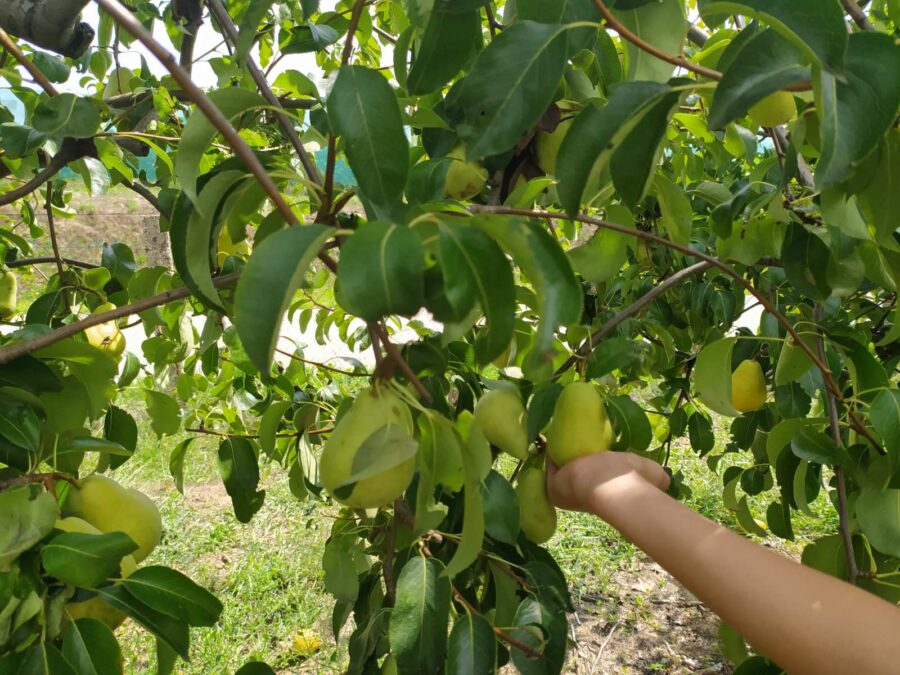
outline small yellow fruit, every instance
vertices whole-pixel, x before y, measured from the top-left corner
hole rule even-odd
[[[558,155],[561,146],[575,118],[570,118],[560,122],[553,132],[547,132],[541,131],[537,133],[536,146],[537,163],[544,172],[549,175],[555,175]]]
[[[124,487],[115,481],[105,476],[94,474],[82,480],[79,487],[71,489],[66,506],[67,512],[84,519],[103,533],[118,531],[126,534],[138,545],[138,549],[132,554],[136,562],[142,562],[159,543],[162,530],[161,516],[154,502],[140,491]]]
[[[739,412],[749,412],[761,409],[765,404],[767,396],[767,388],[762,368],[756,360],[745,360],[737,367],[732,376],[732,406]]]
[[[796,107],[793,96],[790,92],[779,91],[766,97],[750,108],[749,115],[755,122],[764,127],[775,127],[787,123],[796,115]]]
[[[560,395],[555,407],[553,417],[547,431],[547,450],[554,463],[560,467],[576,458],[609,450],[613,441],[614,434],[601,398],[594,386],[587,382],[574,382],[567,385]]]
[[[318,634],[313,631],[300,631],[293,636],[292,643],[292,647],[295,652],[302,656],[307,657],[312,655],[321,649],[323,643]]]
[[[125,338],[119,330],[116,321],[110,321],[85,329],[85,335],[87,340],[91,345],[100,349],[117,358],[124,352],[126,345]],[[97,307],[92,314],[96,315],[117,309],[115,305],[111,303],[104,303]]]
[[[224,226],[220,233],[217,244],[217,255],[216,257],[217,267],[221,268],[229,256],[246,257],[252,253],[252,248],[249,242],[245,239],[237,243],[232,240],[228,227]]]
[[[460,145],[455,148],[446,156],[452,160],[446,178],[444,193],[447,198],[459,200],[467,200],[477,195],[484,189],[487,182],[488,173],[485,167],[479,162],[466,161],[464,146]]]
[[[65,609],[73,621],[83,618],[94,618],[106,623],[110,628],[114,629],[121,625],[127,617],[126,614],[110,606],[99,596],[94,597],[80,602],[70,602],[66,604]],[[68,517],[57,520],[55,527],[64,532],[100,535],[101,531],[83,519],[76,517]],[[122,558],[120,569],[121,578],[128,578],[137,568],[137,564],[132,555],[128,555]]]
[[[555,508],[550,502],[547,492],[546,477],[546,472],[536,468],[530,468],[523,471],[519,476],[516,489],[520,515],[520,528],[527,538],[537,544],[542,544],[551,539],[557,528],[557,516]]]
[[[339,423],[324,446],[320,461],[320,476],[324,487],[340,502],[355,509],[377,508],[389,504],[402,495],[411,482],[415,468],[415,455],[377,475],[364,478],[356,483],[348,496],[335,496],[335,490],[359,468],[355,466],[358,451],[372,434],[386,425],[397,425],[406,433],[412,435],[413,423],[408,406],[394,393],[373,387],[361,393]]]
[[[14,273],[8,270],[3,270],[0,274],[0,319],[6,319],[13,316],[16,312],[18,296],[17,279]]]
[[[518,459],[525,460],[528,455],[528,440],[526,422],[526,412],[519,396],[511,389],[495,389],[484,394],[475,407],[474,414],[475,419],[488,442]]]

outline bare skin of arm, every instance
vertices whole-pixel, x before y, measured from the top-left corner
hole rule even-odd
[[[550,468],[548,485],[551,501],[560,508],[588,512],[603,518],[674,576],[702,602],[743,635],[759,651],[792,675],[881,675],[900,672],[900,608],[858,588],[783,557],[704,518],[664,493],[670,478],[657,463],[626,453],[607,452],[577,459],[561,469]]]

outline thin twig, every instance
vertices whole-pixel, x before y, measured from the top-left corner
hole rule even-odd
[[[56,96],[60,93],[44,74],[22,51],[6,31],[0,28],[0,43],[13,57],[19,64],[27,70],[37,84],[50,96]]]
[[[61,284],[63,283],[64,271],[62,259],[60,253],[55,227],[55,222],[53,213],[52,196],[52,182],[47,184],[45,207],[48,224],[49,235],[54,258]]]
[[[63,326],[25,342],[16,343],[0,348],[0,364],[6,364],[20,357],[54,344],[64,339],[75,336],[90,327],[122,318],[189,297],[192,292],[186,287],[179,287],[151,297],[145,298],[129,305],[122,306],[110,311],[92,315],[74,323]],[[234,284],[241,275],[236,272],[212,279],[213,285],[218,288]]]
[[[8,205],[33,193],[58,174],[68,163],[84,156],[80,151],[78,142],[65,139],[58,152],[51,159],[47,166],[26,183],[19,187],[8,191],[0,196],[0,206]]]
[[[47,256],[45,257],[27,258],[11,261],[5,263],[6,267],[11,269],[46,264],[54,264],[58,261],[55,257]],[[99,265],[67,258],[60,258],[64,263],[70,266],[86,269],[97,269]]]
[[[281,349],[276,348],[275,352],[293,360],[338,374],[355,377],[371,377],[371,374],[365,373],[353,372],[336,368],[323,363],[309,360]]]
[[[28,484],[41,483],[45,484],[51,481],[56,481],[60,480],[65,481],[77,487],[79,483],[73,478],[65,474],[57,472],[49,472],[51,473],[29,474],[1,481],[0,482],[0,493],[10,488]]]
[[[391,340],[385,328],[381,325],[375,324],[375,332],[388,355],[401,370],[426,403],[431,403],[433,399],[430,393],[421,382],[412,369],[403,357],[399,349]]]
[[[221,432],[204,428],[188,428],[184,431],[191,433],[195,433],[227,438],[239,438],[251,440],[260,438],[260,435],[246,434],[242,434],[226,432]],[[321,435],[333,432],[333,428],[317,429],[309,430],[305,433],[312,436],[317,435]],[[289,434],[277,434],[274,438],[297,438],[297,433],[291,433]]]
[[[596,655],[591,668],[591,673],[594,673],[607,646],[612,638],[614,633],[621,624],[623,620],[619,619],[615,623],[602,644]]]
[[[495,635],[501,640],[510,646],[518,649],[532,658],[542,658],[544,655],[537,651],[528,645],[511,636],[502,629],[492,625]],[[481,614],[461,593],[455,586],[452,586],[452,591],[456,600],[465,607],[467,611],[477,616],[481,616]]]
[[[123,180],[121,184],[128,189],[134,192],[140,196],[146,201],[158,212],[167,218],[171,215],[162,208],[157,197],[149,189],[137,182],[127,180]]]
[[[382,559],[382,574],[385,586],[387,605],[389,607],[393,607],[396,600],[396,581],[394,567],[394,562],[396,543],[396,538],[399,521],[396,515],[391,520],[387,530],[384,547],[384,555]],[[403,503],[403,499],[396,499],[394,505],[396,514],[398,505]]]

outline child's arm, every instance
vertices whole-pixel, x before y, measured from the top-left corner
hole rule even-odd
[[[744,636],[758,650],[792,675],[847,675],[900,673],[900,609],[869,593],[783,557],[700,516],[662,491],[670,480],[658,464],[627,453],[608,452],[578,459],[549,474],[550,497],[558,507],[594,513],[607,521],[674,576],[698,598]]]

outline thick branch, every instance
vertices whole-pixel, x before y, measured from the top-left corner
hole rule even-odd
[[[74,58],[80,57],[90,45],[94,36],[94,29],[87,24],[80,22],[80,13],[90,0],[3,0],[0,4],[0,26],[7,31],[40,47]]]
[[[137,104],[147,100],[152,97],[152,91],[148,90],[144,90],[136,93],[128,93],[119,95],[104,99],[105,103],[112,108],[120,109],[132,107]],[[292,110],[303,109],[310,109],[319,104],[318,100],[310,98],[308,99],[298,99],[285,96],[277,97],[278,104],[283,108]],[[184,102],[190,102],[191,100],[185,92],[178,90],[174,90],[169,92],[175,99]]]
[[[79,321],[61,327],[28,341],[11,344],[0,349],[0,364],[6,364],[20,357],[49,346],[80,333],[90,327],[129,316],[191,296],[191,291],[184,286],[120,307],[110,311],[92,315]],[[230,285],[238,280],[240,273],[234,273],[213,279],[214,286],[218,288]]]

